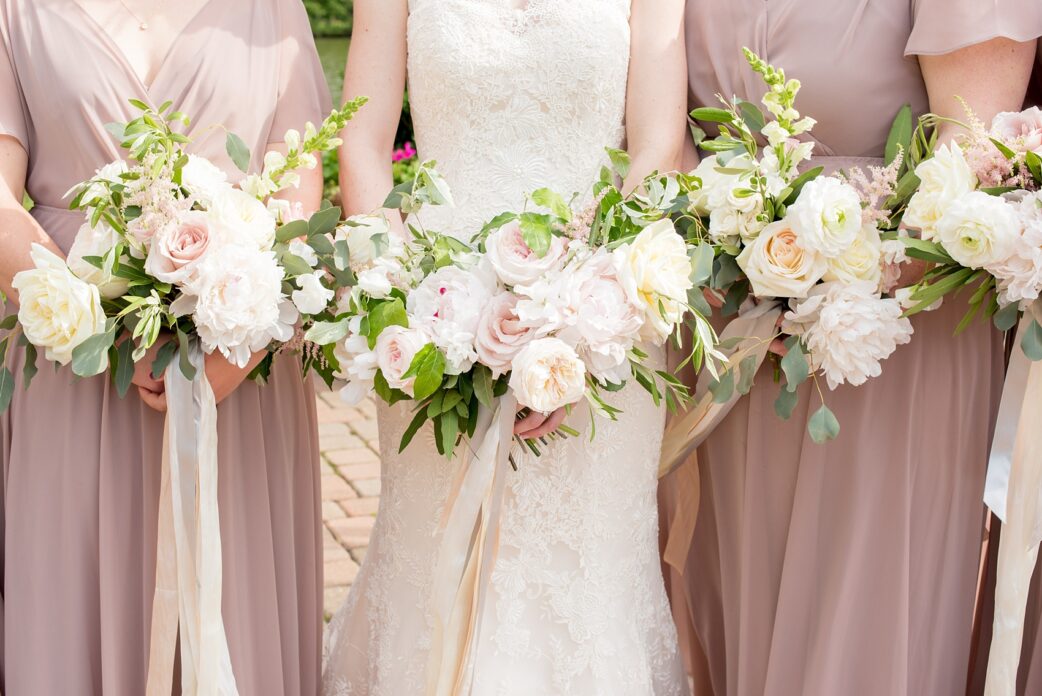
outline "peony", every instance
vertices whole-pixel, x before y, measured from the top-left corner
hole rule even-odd
[[[586,379],[584,364],[569,345],[556,338],[542,338],[528,343],[515,358],[509,384],[519,404],[534,411],[547,414],[580,400],[585,395]]]
[[[284,274],[273,252],[266,252],[247,246],[223,245],[208,253],[197,267],[195,277],[182,296],[170,308],[177,314],[192,313],[197,332],[207,353],[217,350],[239,367],[245,367],[253,353],[265,349],[273,340],[284,342],[291,339],[298,316],[293,304],[281,293]]]
[[[218,230],[211,229],[209,216],[200,211],[189,211],[183,215],[178,224],[165,227],[159,231],[153,239],[151,248],[145,263],[145,271],[162,282],[180,284],[190,282],[196,267],[209,251],[221,243]]]
[[[1016,241],[1022,230],[1023,224],[1014,207],[1002,199],[976,190],[952,202],[937,224],[936,233],[941,244],[953,259],[961,265],[970,268],[985,268],[1006,261],[1016,248]]]
[[[519,299],[517,295],[504,291],[492,297],[480,317],[475,337],[475,350],[480,362],[491,369],[494,377],[498,377],[510,371],[513,359],[522,348],[535,337],[535,328],[522,325],[518,318],[516,308]]]
[[[820,177],[806,183],[795,203],[788,210],[786,221],[798,237],[802,249],[818,253],[827,258],[836,258],[845,252],[858,237],[862,224],[862,212],[860,196],[852,186],[834,177]]]
[[[437,347],[445,354],[448,374],[461,374],[470,368],[477,359],[474,342],[482,312],[491,298],[495,283],[483,269],[466,270],[455,266],[446,266],[429,275],[408,295],[407,306],[411,326],[426,330]]]
[[[225,172],[206,158],[194,155],[188,155],[188,161],[182,169],[182,185],[197,203],[205,207],[210,207],[217,196],[232,189]]]
[[[807,299],[794,304],[793,310],[786,313],[782,330],[800,337],[810,352],[814,367],[823,371],[830,387],[834,389],[841,384],[861,385],[869,378],[881,374],[880,362],[890,356],[898,346],[909,342],[913,331],[911,323],[903,314],[899,300],[880,298],[871,282],[857,282],[850,285],[829,281],[813,288]]]
[[[88,339],[105,331],[106,319],[101,303],[98,287],[79,278],[71,271],[64,261],[40,245],[34,243],[30,252],[35,268],[15,274],[12,285],[19,294],[18,318],[26,337],[33,345],[44,348],[46,359],[65,365],[71,362],[73,351]]]
[[[369,215],[352,217],[338,228],[336,234],[336,240],[346,240],[348,247],[351,268],[357,270],[363,269],[374,261],[381,253],[381,247],[387,247],[393,242],[389,222],[383,216]],[[395,252],[401,245],[395,236],[393,241],[397,242]]]
[[[1024,152],[1031,151],[1042,155],[1042,110],[1038,106],[1034,106],[1021,112],[1002,112],[996,115],[992,124],[992,135],[1016,151]]]
[[[875,224],[869,223],[863,225],[858,236],[846,251],[836,258],[828,259],[826,272],[823,278],[826,281],[838,281],[848,284],[858,281],[868,281],[878,288],[881,282],[883,269],[882,260],[882,243],[878,229]]]
[[[300,289],[293,291],[291,297],[292,301],[300,313],[304,315],[316,315],[325,309],[334,296],[334,291],[325,287],[322,282],[324,271],[317,272],[297,277],[296,282]]]
[[[74,274],[81,279],[98,287],[102,298],[111,299],[122,296],[129,288],[129,281],[113,275],[112,270],[117,260],[114,255],[106,259],[106,255],[120,242],[120,234],[103,221],[99,221],[98,225],[92,228],[89,224],[81,225],[68,254],[67,264]],[[85,257],[99,257],[104,259],[103,268],[99,268],[87,261]]]
[[[377,364],[386,381],[391,388],[398,389],[412,397],[415,377],[403,378],[404,374],[408,371],[415,356],[419,351],[432,341],[422,331],[396,326],[389,326],[382,331],[377,339],[375,350]]]
[[[506,225],[489,235],[485,242],[487,257],[499,278],[506,285],[524,285],[534,282],[559,265],[566,254],[567,246],[565,238],[552,235],[549,249],[544,256],[538,257],[524,241],[519,223],[512,223]]]
[[[745,248],[737,258],[737,262],[751,282],[754,294],[760,297],[805,297],[812,286],[820,280],[828,269],[827,259],[816,252],[804,249],[797,236],[785,220],[769,224],[754,242]]]
[[[236,244],[253,246],[263,251],[270,250],[275,241],[276,221],[265,205],[256,198],[242,191],[230,188],[219,192],[215,197],[208,211],[213,224],[223,227],[227,230],[227,240]]]
[[[958,199],[975,190],[978,183],[958,143],[939,147],[933,157],[921,163],[915,171],[921,182],[920,187],[910,200],[903,218],[904,225],[920,230],[921,236],[924,240],[932,240],[936,234],[935,228],[947,209]]]
[[[1042,206],[1042,194],[1036,193],[1018,192],[1014,194],[1007,194],[1006,199],[1013,204],[1021,219],[1022,233],[1017,237],[1013,253],[1003,262],[990,266],[988,270],[995,276],[999,292],[999,302],[1003,305],[1039,299],[1042,288]]]
[[[687,246],[669,218],[656,222],[643,229],[632,241],[617,248],[613,253],[616,276],[633,304],[643,310],[645,322],[641,337],[659,344],[665,341],[682,318],[685,310],[688,291],[693,287],[691,262],[687,254]]]
[[[368,338],[361,334],[362,315],[354,315],[348,321],[348,336],[334,346],[334,355],[338,362],[339,368],[337,376],[348,383],[340,391],[340,398],[346,403],[353,406],[360,404],[373,390],[373,384],[378,365],[376,352],[368,347]]]

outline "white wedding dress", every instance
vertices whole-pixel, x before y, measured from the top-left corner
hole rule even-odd
[[[665,415],[639,386],[630,386],[613,399],[625,411],[616,423],[598,419],[595,439],[589,440],[587,409],[578,409],[568,422],[585,436],[550,446],[541,457],[521,456],[517,473],[509,471],[497,556],[485,594],[469,696],[683,696],[687,689],[659,565],[656,496],[658,457]],[[452,188],[456,206],[424,211],[425,226],[464,237],[496,214],[521,207],[524,193],[547,185],[563,194],[587,191],[606,159],[605,147],[622,143],[629,51],[629,0],[531,0],[522,8],[516,0],[411,0],[408,30],[410,96],[420,156],[434,160]],[[383,470],[381,506],[365,561],[351,594],[329,627],[323,679],[324,696],[424,696],[433,625],[431,591],[439,544],[439,524],[456,465],[437,454],[429,425],[400,456],[398,443],[411,419],[407,404],[381,409],[379,426]]]

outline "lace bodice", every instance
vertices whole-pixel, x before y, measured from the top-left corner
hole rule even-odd
[[[435,160],[454,193],[456,207],[425,210],[424,223],[465,239],[496,214],[521,206],[524,194],[547,185],[563,194],[585,193],[605,159],[605,147],[618,147],[622,142],[629,54],[629,0],[530,0],[521,8],[516,0],[410,0],[408,72],[411,106],[420,158]]]

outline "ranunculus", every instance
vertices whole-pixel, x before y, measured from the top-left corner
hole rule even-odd
[[[823,278],[826,281],[837,281],[849,284],[858,281],[868,281],[878,288],[882,278],[882,244],[878,228],[871,222],[863,225],[853,243],[839,257],[828,259],[828,268]]]
[[[228,189],[217,193],[208,211],[213,223],[223,226],[228,230],[228,241],[235,244],[252,246],[263,251],[270,250],[275,240],[276,222],[274,217],[260,200],[238,189]]]
[[[784,219],[768,225],[751,245],[747,246],[737,258],[737,263],[749,278],[755,295],[759,297],[798,298],[805,297],[812,286],[820,280],[828,269],[827,259],[820,254],[802,247],[799,238]]]
[[[374,261],[381,253],[381,249],[389,249],[396,241],[399,248],[402,244],[392,237],[390,226],[385,217],[376,215],[354,216],[349,219],[338,228],[336,234],[337,240],[346,240],[348,247],[351,268],[357,271],[363,269]]]
[[[1023,224],[1014,207],[1002,199],[979,191],[973,191],[952,202],[936,226],[937,237],[944,249],[960,264],[969,268],[984,268],[1004,262],[1015,251],[1017,238],[1022,232]]]
[[[666,218],[643,228],[632,241],[617,248],[613,253],[617,277],[632,303],[643,310],[645,322],[641,337],[659,345],[667,339],[683,316],[687,300],[687,293],[693,286],[691,261],[687,254],[687,246],[670,219]]]
[[[448,374],[461,374],[470,368],[477,359],[474,342],[481,314],[494,290],[494,281],[480,268],[466,270],[455,266],[445,266],[428,276],[408,295],[407,308],[411,326],[425,330],[439,349],[445,354]]]
[[[204,207],[209,207],[217,195],[232,189],[226,173],[206,158],[189,154],[188,161],[182,170],[182,185],[189,193],[195,201]]]
[[[113,275],[112,270],[117,259],[111,257],[105,260],[104,268],[100,268],[86,261],[84,257],[104,257],[116,246],[120,238],[118,233],[104,221],[99,221],[98,225],[92,228],[89,223],[82,225],[77,234],[68,255],[67,263],[69,267],[79,278],[98,287],[102,297],[110,299],[122,296],[129,288],[129,281]]]
[[[47,360],[66,365],[71,361],[73,350],[91,337],[104,331],[106,323],[98,287],[75,276],[64,261],[40,245],[33,244],[30,252],[35,268],[15,274],[12,285],[19,293],[18,319],[28,340],[34,345],[44,349]]]
[[[586,377],[584,364],[570,346],[557,338],[542,338],[528,343],[515,357],[509,384],[519,404],[534,411],[547,414],[580,400],[585,395]]]
[[[827,258],[836,258],[845,252],[857,238],[862,226],[862,208],[859,194],[853,187],[834,177],[819,177],[805,184],[796,202],[787,210],[786,221],[798,237],[800,246],[806,250],[817,252]]]
[[[796,303],[792,311],[786,313],[782,331],[801,337],[811,354],[814,367],[823,371],[831,389],[847,382],[856,386],[881,373],[881,361],[889,357],[898,346],[909,342],[913,331],[911,323],[905,316],[898,300],[880,298],[871,282],[857,282],[849,285],[836,282],[827,282],[814,287],[807,299]]]
[[[491,369],[494,377],[498,377],[510,371],[513,359],[524,346],[536,336],[535,328],[522,325],[515,310],[519,298],[512,293],[505,291],[494,296],[485,307],[480,317],[475,338],[475,348],[479,361]]]
[[[1021,112],[1002,112],[996,115],[992,124],[992,135],[1015,150],[1022,152],[1031,151],[1042,155],[1042,110],[1037,106],[1033,106]]]
[[[219,231],[211,229],[209,215],[199,211],[189,211],[182,216],[179,224],[169,226],[159,231],[154,238],[145,265],[145,271],[160,281],[179,285],[190,281],[196,267],[208,251],[220,244]]]
[[[325,287],[322,282],[324,271],[317,272],[297,277],[296,282],[300,289],[293,291],[291,298],[298,311],[304,315],[313,315],[323,311],[334,296],[334,291]]]
[[[909,202],[903,221],[906,226],[919,230],[923,239],[929,241],[936,236],[936,226],[947,209],[958,199],[975,190],[978,184],[975,176],[958,144],[940,146],[933,157],[921,163],[915,171],[921,182],[920,186]]]
[[[389,326],[382,330],[376,342],[375,350],[378,367],[391,388],[399,389],[412,397],[415,377],[403,378],[404,374],[408,371],[416,354],[432,341],[422,331],[398,326]]]
[[[551,237],[550,247],[544,256],[539,257],[525,244],[519,223],[510,223],[489,235],[485,242],[487,257],[499,278],[506,285],[524,285],[534,282],[560,264],[566,253],[567,243],[564,238],[556,236]]]

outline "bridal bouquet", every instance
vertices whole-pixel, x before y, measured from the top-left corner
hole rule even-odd
[[[293,130],[285,135],[288,153],[267,152],[262,172],[244,177],[237,188],[210,160],[186,153],[188,138],[174,128],[190,122],[184,114],[172,111],[169,101],[156,111],[139,101],[131,102],[144,113],[130,122],[109,127],[129,154],[129,161],[113,161],[70,192],[72,209],[84,213],[84,221],[65,260],[36,244],[31,251],[35,268],[19,273],[12,283],[21,296],[19,313],[4,320],[6,329],[21,329],[20,341],[27,351],[24,379],[27,388],[35,372],[38,347],[48,361],[70,366],[77,376],[88,377],[110,370],[120,396],[128,391],[136,362],[143,359],[164,333],[172,337],[157,350],[151,372],[158,377],[177,355],[180,370],[190,381],[196,370],[189,358],[189,341],[197,339],[205,353],[218,351],[238,366],[245,366],[253,353],[292,341],[297,323],[324,316],[337,288],[354,281],[346,267],[346,249],[330,236],[339,221],[339,209],[327,207],[305,221],[301,210],[269,196],[300,183],[295,169],[317,166],[315,153],[335,149],[340,141],[335,135],[365,101],[356,100],[335,111],[318,127],[308,124],[303,135]],[[251,156],[240,138],[229,134],[226,148],[236,165],[245,171]],[[5,367],[0,390],[0,406],[9,406],[13,379]],[[325,361],[306,355],[306,364],[321,371]],[[255,373],[262,377],[269,366],[270,355]],[[0,344],[5,352],[10,338]]]
[[[358,274],[358,285],[342,298],[336,322],[315,325],[306,337],[318,343],[335,343],[347,401],[357,401],[373,391],[385,402],[416,401],[416,414],[401,443],[403,450],[426,420],[433,421],[438,452],[450,457],[463,436],[473,439],[480,409],[492,410],[496,399],[510,392],[521,407],[545,413],[585,400],[594,411],[613,418],[620,412],[603,397],[634,379],[658,401],[674,407],[687,396],[683,386],[671,373],[651,364],[641,345],[662,346],[688,318],[695,327],[694,361],[700,362],[715,340],[707,321],[689,308],[688,295],[693,286],[692,254],[668,216],[682,201],[681,185],[672,177],[651,176],[640,193],[624,197],[612,182],[616,174],[624,175],[629,163],[624,153],[613,151],[614,171],[606,169],[594,189],[593,203],[577,213],[561,195],[543,188],[527,197],[532,209],[501,214],[480,230],[429,231],[413,216],[407,244],[392,237],[383,218],[365,217],[346,221],[352,266]],[[420,166],[414,180],[396,188],[386,205],[411,216],[427,205],[452,205],[450,191],[429,162]],[[538,454],[538,443],[527,442],[528,447]],[[562,434],[578,434],[565,426]]]
[[[721,99],[724,108],[704,107],[691,113],[697,121],[719,123],[720,136],[708,141],[698,128],[695,134],[701,148],[713,152],[691,175],[690,209],[685,217],[689,238],[707,241],[716,248],[708,288],[722,303],[724,316],[751,310],[761,315],[770,308],[783,307],[778,329],[738,354],[735,362],[710,387],[717,402],[727,402],[737,393],[748,394],[767,343],[786,334],[787,353],[779,365],[787,381],[776,403],[777,414],[787,419],[796,405],[798,385],[821,374],[832,390],[842,384],[860,385],[881,372],[881,362],[911,338],[912,328],[894,291],[905,255],[897,230],[901,214],[897,193],[915,183],[905,173],[912,129],[910,109],[901,110],[890,137],[885,166],[828,175],[813,165],[813,142],[797,139],[811,131],[816,121],[800,115],[794,105],[801,84],[745,49],[749,63],[769,87],[763,101],[770,117],[749,101]],[[820,442],[836,437],[840,427],[818,388],[823,404],[808,424],[813,440]]]

